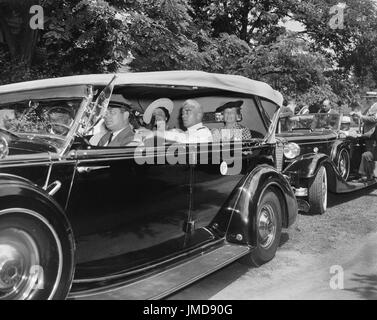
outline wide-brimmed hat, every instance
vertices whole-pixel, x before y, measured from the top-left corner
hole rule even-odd
[[[171,114],[174,107],[174,105],[173,101],[167,98],[162,98],[152,102],[147,108],[144,113],[143,118],[144,123],[149,124],[151,120],[153,113],[154,110],[158,108],[164,108]]]
[[[226,109],[231,108],[235,108],[240,109],[243,104],[243,101],[241,100],[237,100],[239,101],[234,101],[228,102],[221,106],[217,108],[215,112],[218,113],[222,112]]]

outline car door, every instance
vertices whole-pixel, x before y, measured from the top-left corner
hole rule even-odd
[[[77,254],[78,264],[76,276],[84,278],[100,276],[106,273],[110,274],[149,264],[165,257],[173,255],[182,250],[184,242],[184,234],[182,226],[187,217],[189,205],[190,169],[188,165],[179,163],[172,165],[165,161],[159,161],[157,165],[157,148],[148,149],[148,158],[144,152],[137,155],[135,147],[111,148],[97,148],[89,150],[77,150],[75,156],[77,160],[76,170],[72,188],[68,213],[77,241]]]
[[[212,223],[219,213],[221,208],[225,205],[232,192],[245,176],[262,158],[272,157],[270,146],[264,147],[261,143],[267,132],[268,127],[263,118],[269,115],[262,113],[262,108],[258,106],[257,101],[254,97],[243,98],[244,104],[242,114],[243,121],[240,124],[251,131],[254,141],[221,142],[198,145],[196,150],[196,163],[193,167],[193,191],[189,222],[191,229],[187,234],[186,247],[192,247],[214,239],[213,234],[209,232],[207,227]],[[203,99],[201,101],[207,112],[207,118],[214,119],[210,115],[215,109],[212,105],[220,105],[229,100],[236,100],[236,98],[223,98],[219,101],[212,98]],[[229,215],[223,215],[221,219],[222,230],[227,227],[230,217]],[[223,126],[222,123],[207,122],[208,127],[218,125]]]

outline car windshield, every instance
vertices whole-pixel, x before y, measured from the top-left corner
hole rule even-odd
[[[50,136],[57,138],[64,139],[68,133],[75,117],[77,111],[80,107],[81,99],[74,100],[40,100],[42,101],[33,100],[11,103],[10,104],[0,105],[0,128],[16,135],[28,134]]]
[[[296,116],[284,117],[280,119],[280,124],[281,132],[288,132],[300,130],[311,130],[315,131],[322,130],[339,130],[341,119],[341,114],[336,114],[319,113],[315,114],[311,114]]]

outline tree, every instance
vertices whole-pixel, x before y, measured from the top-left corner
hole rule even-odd
[[[7,11],[1,10],[3,15],[7,14],[12,21],[21,15],[23,19],[18,19],[18,27],[23,36],[16,34],[12,37],[8,35],[11,24],[2,19],[1,30],[5,35],[5,45],[0,46],[0,61],[3,65],[1,78],[3,82],[9,82],[25,80],[34,78],[98,72],[114,72],[122,65],[129,55],[131,44],[128,30],[130,21],[130,17],[127,10],[115,7],[107,1],[101,0],[60,0],[56,1],[50,0],[43,0],[45,19],[44,30],[38,30],[38,41],[36,41],[36,31],[29,28],[29,20],[20,13],[26,12],[31,0],[21,1],[22,5],[18,6],[19,2],[11,2],[3,0],[1,9],[7,8]]]
[[[30,13],[30,8],[35,4],[39,4],[39,1],[26,0],[22,1],[0,0],[0,31],[2,34],[9,53],[9,59],[14,63],[19,63],[25,65],[26,67],[30,67],[38,37],[38,29],[34,29],[30,28],[29,24],[31,16]]]

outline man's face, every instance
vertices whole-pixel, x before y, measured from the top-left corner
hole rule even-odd
[[[330,102],[327,98],[323,103],[323,109],[326,111],[330,110]]]
[[[128,113],[120,108],[111,108],[109,107],[106,113],[105,118],[105,124],[108,130],[112,131],[113,132],[123,129],[127,125]]]
[[[228,108],[224,110],[224,120],[226,124],[235,124],[237,121],[237,109],[235,108]]]
[[[7,110],[6,114],[4,115],[3,124],[6,130],[11,128],[11,124],[16,118],[14,110]]]
[[[182,109],[182,117],[183,123],[186,128],[188,128],[197,124],[201,122],[200,111],[198,108],[192,105],[188,104],[186,104]]]

